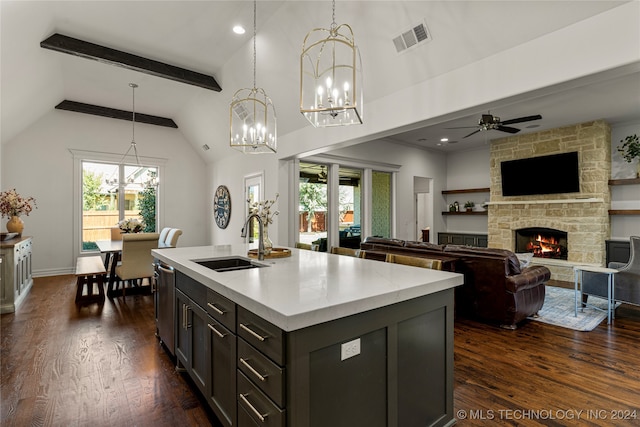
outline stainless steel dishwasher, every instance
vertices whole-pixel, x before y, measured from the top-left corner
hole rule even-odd
[[[154,297],[155,316],[157,335],[161,342],[172,355],[175,355],[174,322],[175,324],[175,270],[170,266],[157,261],[155,268],[156,272],[156,290]]]

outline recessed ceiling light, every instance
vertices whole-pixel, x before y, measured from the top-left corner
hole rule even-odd
[[[245,33],[245,29],[241,25],[237,25],[233,27],[233,32],[236,34],[241,35]]]
[[[540,126],[539,124],[531,124],[533,125],[529,125],[525,127],[530,129],[532,128],[536,128]]]
[[[447,142],[450,140],[447,138],[441,138],[440,141],[443,142]]]
[[[427,139],[425,138],[420,138],[416,141],[421,142],[427,141]]]

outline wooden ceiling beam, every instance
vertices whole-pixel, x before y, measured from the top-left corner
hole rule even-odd
[[[211,76],[164,63],[92,43],[55,33],[40,43],[40,47],[84,58],[89,59],[116,66],[192,85],[219,92],[221,88],[215,79]]]
[[[88,114],[105,117],[124,120],[128,121],[132,121],[133,117],[133,112],[94,105],[73,101],[65,100],[54,107],[57,109]],[[177,124],[172,119],[156,116],[135,112],[135,122],[143,123],[160,126],[174,128],[178,128]]]

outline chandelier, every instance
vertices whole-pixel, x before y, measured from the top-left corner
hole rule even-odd
[[[314,127],[344,126],[363,123],[362,67],[359,51],[355,43],[352,29],[348,24],[337,25],[335,21],[335,0],[333,0],[333,8],[332,21],[330,29],[318,28],[312,30],[305,37],[300,58],[301,85],[300,98],[300,111]]]
[[[134,83],[129,83],[129,85],[132,89],[132,140],[130,145],[128,149],[123,156],[120,162],[120,164],[124,163],[125,158],[127,157],[132,149],[135,156],[136,164],[140,166],[140,161],[138,155],[137,148],[135,140],[135,89],[139,86]]]
[[[230,146],[244,153],[273,153],[277,151],[277,123],[275,108],[271,100],[262,88],[256,88],[256,1],[254,0],[253,47],[253,88],[240,89],[234,94],[230,106]]]

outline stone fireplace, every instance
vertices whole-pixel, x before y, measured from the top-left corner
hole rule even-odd
[[[489,247],[502,248],[518,252],[530,252],[517,246],[517,231],[524,229],[553,229],[560,233],[560,241],[552,245],[565,246],[565,257],[534,257],[534,263],[546,265],[552,272],[552,279],[573,282],[573,266],[580,263],[603,265],[606,257],[605,242],[610,236],[610,222],[608,212],[610,204],[610,193],[608,183],[611,172],[611,133],[609,125],[603,121],[595,121],[519,136],[515,135],[492,141],[490,163],[491,175],[488,226]],[[580,175],[580,192],[548,195],[518,196],[506,197],[502,195],[500,165],[502,161],[562,153],[578,151]]]

